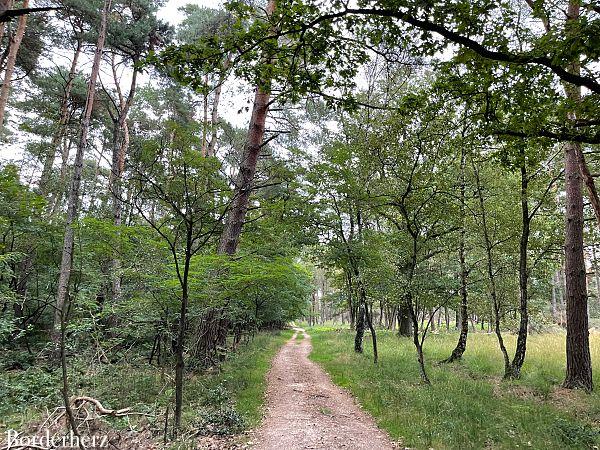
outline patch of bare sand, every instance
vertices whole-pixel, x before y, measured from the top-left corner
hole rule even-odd
[[[310,336],[300,329],[296,329],[296,334],[282,348],[274,359],[268,377],[267,402],[266,416],[260,428],[255,431],[252,437],[254,448],[259,450],[332,449],[383,450],[397,448],[383,431],[379,429],[370,415],[362,411],[348,392],[334,385],[329,377],[319,366],[308,359],[311,348]],[[297,341],[296,336],[302,332],[304,339]]]

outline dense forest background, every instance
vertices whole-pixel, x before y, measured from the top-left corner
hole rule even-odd
[[[162,0],[10,1],[0,1],[1,58],[0,125],[4,145],[0,165],[0,362],[2,366],[0,426],[24,423],[23,410],[62,403],[67,424],[75,431],[84,399],[71,395],[85,391],[84,367],[118,367],[134,362],[162,376],[166,387],[158,421],[166,441],[185,429],[185,380],[219,366],[260,331],[279,329],[294,321],[350,327],[355,333],[346,350],[363,354],[367,336],[374,362],[387,358],[377,347],[377,332],[389,329],[412,340],[421,382],[430,384],[426,347],[429,334],[448,333],[457,343],[443,362],[460,361],[474,331],[493,334],[501,351],[504,379],[519,379],[526,359],[529,334],[566,333],[566,388],[593,390],[589,332],[600,329],[600,201],[594,184],[598,174],[600,9],[579,1],[459,1],[443,3],[403,1],[311,1],[227,2],[221,10],[190,4],[180,10],[181,21],[175,26],[161,20]],[[24,8],[13,18],[6,12]]]

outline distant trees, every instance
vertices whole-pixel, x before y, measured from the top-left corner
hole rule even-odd
[[[374,299],[369,293],[372,287],[367,273],[376,249],[370,249],[369,245],[375,243],[371,235],[374,217],[370,213],[367,202],[371,173],[361,163],[361,155],[358,149],[361,140],[355,139],[356,123],[345,120],[340,137],[341,141],[334,141],[326,148],[322,148],[320,160],[313,161],[311,171],[307,176],[314,214],[311,220],[315,231],[323,235],[324,247],[315,251],[324,267],[341,269],[343,273],[343,282],[346,292],[351,326],[356,330],[354,348],[357,353],[363,353],[363,341],[365,329],[369,328],[372,338],[374,361],[377,362],[377,345],[372,313]]]
[[[509,141],[483,140],[482,129],[470,118],[465,105],[451,101],[438,89],[438,81],[413,84],[412,93],[397,93],[393,103],[387,103],[387,111],[360,111],[339,117],[337,130],[318,137],[321,159],[314,162],[307,180],[314,197],[317,229],[331,250],[316,249],[317,260],[331,271],[342,270],[348,274],[335,283],[350,299],[359,298],[360,292],[352,290],[351,258],[360,263],[361,276],[372,315],[379,314],[381,323],[390,323],[380,318],[389,311],[385,305],[391,303],[406,309],[423,381],[428,382],[423,347],[427,334],[437,326],[443,310],[448,321],[448,306],[455,311],[457,328],[461,330],[457,347],[449,360],[459,358],[466,347],[469,323],[476,315],[479,322],[489,321],[496,333],[505,361],[505,377],[518,377],[526,354],[526,341],[533,301],[536,311],[541,300],[538,289],[531,295],[531,278],[538,284],[545,275],[543,266],[558,247],[555,234],[540,234],[556,211],[556,184],[561,172],[556,165],[556,150],[542,142],[529,146],[522,140]],[[356,350],[362,350],[362,332],[360,301],[348,303],[348,316],[356,315]],[[511,361],[502,333],[509,324],[518,331],[518,346]],[[387,92],[389,80],[384,76],[375,86],[371,104]],[[386,295],[375,289],[381,275],[386,281]],[[366,247],[356,239],[358,227],[367,238]],[[402,319],[394,315],[392,323],[401,327]],[[391,258],[395,270],[384,270]],[[373,240],[373,233],[387,238]],[[373,308],[379,299],[379,311]],[[542,213],[543,219],[533,220]]]

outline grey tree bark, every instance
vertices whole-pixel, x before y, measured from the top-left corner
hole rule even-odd
[[[443,361],[449,363],[461,359],[466,349],[468,334],[468,293],[467,289],[468,275],[468,271],[466,263],[466,226],[465,222],[466,214],[466,178],[465,174],[466,170],[466,150],[464,144],[461,150],[460,173],[460,210],[461,224],[459,240],[460,285],[460,295],[461,299],[460,308],[460,332],[458,341],[456,346],[449,357]]]
[[[88,86],[86,102],[82,119],[79,139],[74,164],[73,176],[68,197],[68,205],[62,254],[59,276],[53,329],[51,333],[52,340],[58,344],[60,338],[60,329],[66,310],[73,258],[74,238],[74,224],[78,218],[79,206],[79,194],[81,183],[84,156],[88,145],[88,134],[95,96],[97,80],[106,37],[108,13],[111,7],[111,0],[105,0],[101,16],[101,20],[91,74]]]

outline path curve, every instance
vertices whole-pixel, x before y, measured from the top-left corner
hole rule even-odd
[[[310,337],[303,329],[295,328],[295,334],[280,350],[272,362],[272,367],[268,375],[267,402],[266,416],[261,426],[254,434],[255,448],[259,450],[328,449],[386,450],[395,448],[386,434],[377,427],[372,417],[360,409],[348,392],[333,384],[329,376],[316,364],[308,359],[311,349]],[[303,336],[302,340],[296,339],[300,332]]]

